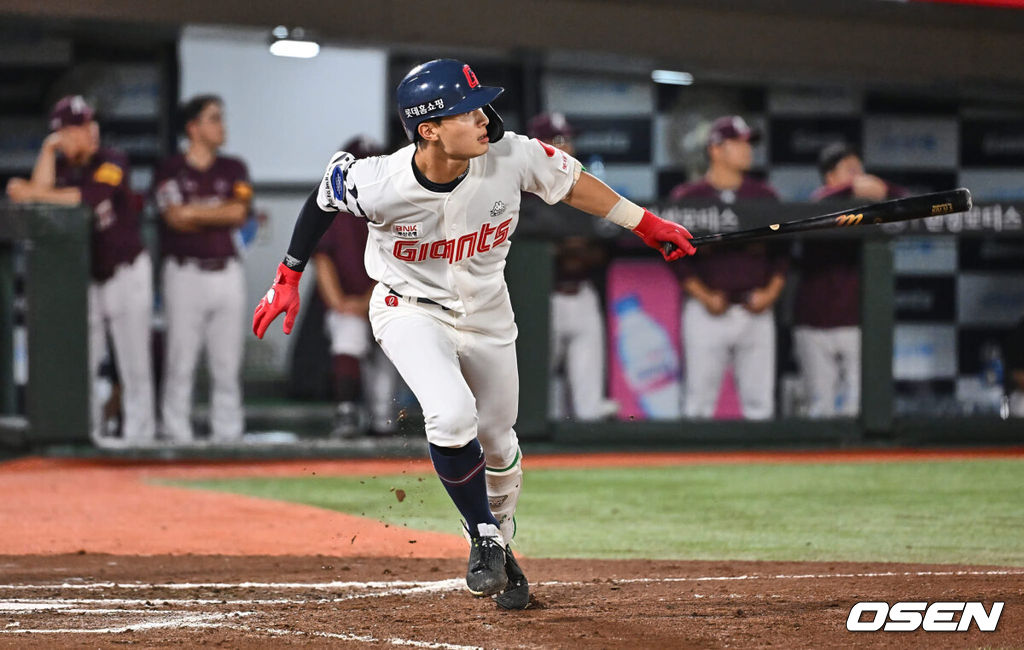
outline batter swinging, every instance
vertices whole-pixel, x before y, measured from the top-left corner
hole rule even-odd
[[[369,305],[373,335],[416,396],[424,412],[429,449],[436,472],[465,521],[471,548],[466,580],[469,590],[476,596],[495,596],[499,607],[522,609],[529,604],[528,582],[508,547],[516,528],[513,518],[522,483],[521,453],[513,426],[517,418],[518,382],[515,342],[517,331],[503,272],[512,234],[517,226],[521,191],[530,191],[551,205],[559,201],[631,229],[655,250],[668,241],[679,247],[666,258],[672,260],[694,252],[688,231],[631,203],[586,172],[575,158],[550,146],[504,130],[501,119],[491,105],[504,89],[480,85],[470,66],[449,58],[420,65],[408,73],[397,88],[398,111],[411,144],[391,155],[357,160],[344,151],[333,155],[319,188],[309,196],[297,221],[289,249],[272,286],[255,311],[253,329],[260,339],[276,315],[285,312],[284,331],[290,333],[299,309],[298,283],[314,246],[339,210],[366,218],[370,234],[363,259],[368,273],[377,283]]]

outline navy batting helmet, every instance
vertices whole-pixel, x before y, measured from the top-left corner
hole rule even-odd
[[[505,89],[500,87],[481,86],[469,65],[455,59],[437,59],[422,64],[412,69],[399,84],[396,92],[399,115],[409,141],[415,141],[417,126],[424,121],[460,114],[482,109],[489,120],[487,131],[490,142],[498,142],[504,133],[502,119],[490,105]]]

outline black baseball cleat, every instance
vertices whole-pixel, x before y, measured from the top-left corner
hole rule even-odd
[[[508,582],[506,571],[506,553],[498,537],[471,537],[471,547],[466,580],[469,591],[478,597],[483,597],[498,594],[505,589]]]
[[[505,571],[507,575],[508,581],[505,589],[494,598],[498,606],[504,609],[517,610],[526,608],[529,604],[529,585],[526,577],[514,556],[510,547],[506,547]]]

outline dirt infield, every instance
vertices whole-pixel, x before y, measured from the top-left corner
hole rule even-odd
[[[827,563],[616,561],[526,559],[522,562],[534,586],[532,607],[522,612],[499,611],[491,600],[473,598],[464,589],[465,542],[456,536],[391,527],[380,522],[302,505],[156,485],[150,479],[240,476],[383,475],[430,471],[428,461],[301,461],[181,463],[43,459],[25,459],[0,465],[0,647],[108,647],[131,643],[154,647],[197,645],[236,648],[289,646],[466,648],[983,647],[1024,647],[1024,568]],[[995,633],[850,633],[845,626],[851,606],[858,601],[917,601],[1004,601],[1003,613]],[[529,468],[763,462],[867,462],[1022,456],[1024,449],[943,452],[734,453],[561,456],[530,456]]]
[[[0,591],[0,647],[89,647],[137,644],[153,647],[196,645],[235,648],[294,646],[331,647],[528,648],[922,647],[935,648],[1018,647],[1024,644],[1024,570],[897,565],[547,560],[525,561],[524,567],[535,583],[533,607],[519,612],[500,611],[490,600],[471,597],[458,577],[464,569],[462,560],[303,557],[174,556],[132,557],[89,555],[0,557],[4,579]],[[1006,602],[996,633],[850,633],[844,627],[851,605],[859,600],[977,600]]]

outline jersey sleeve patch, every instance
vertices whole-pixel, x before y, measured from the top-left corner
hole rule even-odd
[[[253,190],[251,185],[244,181],[235,181],[233,188],[233,197],[238,200],[245,201],[251,200],[253,195]]]
[[[123,179],[123,172],[122,168],[111,162],[103,162],[96,170],[93,175],[93,181],[99,183],[106,184],[115,187],[119,186]]]
[[[320,208],[329,211],[345,211],[357,216],[366,217],[366,213],[359,202],[359,191],[351,173],[352,165],[357,161],[350,153],[340,152],[333,157],[326,170],[320,188],[317,201]]]

